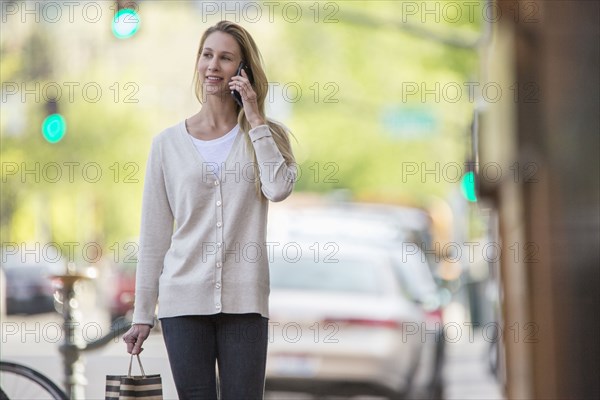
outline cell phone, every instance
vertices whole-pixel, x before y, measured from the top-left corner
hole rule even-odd
[[[239,66],[236,73],[236,76],[241,76],[241,72],[243,68],[246,73],[248,78],[251,85],[255,84],[254,83],[253,76],[250,68],[242,61]],[[238,104],[241,108],[243,105],[241,94],[236,90],[232,90],[231,93],[234,99]]]

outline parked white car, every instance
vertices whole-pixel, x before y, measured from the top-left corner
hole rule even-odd
[[[390,398],[401,398],[407,391],[418,365],[423,344],[419,335],[406,335],[403,328],[407,323],[419,325],[425,321],[425,315],[420,306],[406,298],[396,267],[389,253],[372,247],[342,242],[320,243],[288,241],[287,246],[301,249],[301,253],[295,250],[292,256],[276,252],[270,267],[271,290],[270,301],[270,339],[268,354],[266,388],[273,391],[295,391],[317,394],[353,395],[358,394],[384,395]]]
[[[343,241],[357,245],[378,249],[386,253],[392,258],[396,274],[400,281],[404,298],[417,305],[426,316],[422,324],[411,324],[406,326],[405,334],[417,336],[424,346],[413,382],[415,393],[429,397],[441,398],[443,390],[441,371],[444,360],[444,346],[442,310],[444,303],[432,273],[436,266],[430,264],[431,258],[426,257],[419,245],[413,240],[428,240],[428,217],[422,210],[391,206],[347,203],[340,205],[299,208],[289,212],[283,211],[276,214],[269,222],[269,236],[295,240],[308,241],[322,245],[331,242]]]
[[[52,247],[40,249],[31,244],[21,246],[24,248],[37,250],[20,253],[20,249],[13,247],[7,249],[3,247],[0,251],[2,255],[0,265],[2,277],[1,281],[2,289],[2,313],[10,314],[37,314],[55,312],[54,299],[55,283],[52,278],[53,274],[62,272],[65,264],[63,259],[56,249]]]

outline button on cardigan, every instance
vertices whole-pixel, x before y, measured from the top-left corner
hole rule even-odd
[[[153,325],[156,306],[158,301],[158,318],[186,315],[205,315],[219,313],[258,313],[268,318],[269,275],[266,242],[266,229],[268,201],[281,201],[291,194],[296,178],[296,169],[286,164],[266,125],[257,126],[247,134],[240,130],[221,169],[220,179],[213,174],[214,166],[204,161],[189,139],[184,120],[154,136],[147,162],[143,194],[133,323]],[[256,176],[250,145],[255,149],[259,172]],[[257,194],[255,184],[255,179],[260,179],[262,194]]]

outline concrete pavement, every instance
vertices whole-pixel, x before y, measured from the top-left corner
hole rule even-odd
[[[486,341],[480,331],[476,330],[473,333],[473,341],[466,334],[456,343],[446,342],[446,362],[443,368],[443,379],[445,383],[444,400],[501,400],[505,399],[500,385],[490,370],[488,362],[489,358],[488,351],[490,343]]]
[[[4,318],[2,322],[2,331],[1,354],[2,359],[23,363],[40,371],[62,386],[63,373],[62,360],[58,347],[61,341],[59,328],[62,321],[59,314],[45,314],[36,316]],[[502,389],[488,368],[488,343],[480,332],[475,329],[472,340],[468,335],[462,335],[459,341],[446,341],[446,364],[443,369],[443,377],[445,385],[444,399],[449,400],[503,400]],[[84,354],[86,377],[88,381],[85,391],[87,399],[103,399],[106,374],[126,374],[129,360],[124,343],[115,340],[102,349]],[[161,333],[154,332],[145,344],[142,359],[147,374],[161,373],[165,400],[177,398]],[[98,328],[108,330],[108,320],[88,314],[81,323],[87,327],[88,339],[94,339],[98,334]],[[269,394],[265,397],[270,400],[308,398],[300,395]],[[415,394],[414,398],[424,398]]]

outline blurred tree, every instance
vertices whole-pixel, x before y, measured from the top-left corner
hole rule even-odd
[[[21,47],[10,45],[3,34],[0,43],[2,81],[45,84],[50,81],[78,83],[75,101],[61,100],[60,111],[68,122],[68,132],[57,146],[46,142],[38,131],[46,112],[43,102],[26,102],[25,112],[27,125],[19,136],[2,134],[0,154],[5,165],[17,166],[17,172],[2,170],[1,229],[3,237],[15,241],[28,240],[35,234],[30,221],[36,217],[30,206],[41,192],[49,209],[46,217],[53,241],[101,240],[105,246],[137,236],[145,162],[152,135],[199,109],[191,91],[191,74],[201,32],[220,17],[200,21],[189,3],[145,2],[144,7],[145,29],[134,41],[115,41],[106,24],[83,23],[74,27],[57,24],[42,29],[37,23],[19,31]],[[286,89],[284,101],[292,112],[286,122],[299,140],[295,147],[303,174],[295,190],[325,192],[340,188],[350,189],[356,198],[423,204],[430,195],[443,196],[460,182],[451,182],[442,176],[405,176],[406,163],[416,163],[420,169],[465,160],[464,130],[468,128],[473,105],[466,96],[455,102],[418,95],[406,97],[405,83],[416,83],[433,89],[436,84],[459,83],[477,79],[477,54],[465,49],[457,49],[402,30],[390,24],[366,25],[345,20],[340,10],[336,22],[326,23],[322,11],[316,23],[314,10],[308,10],[300,21],[292,24],[279,13],[271,24],[266,19],[255,24],[240,22],[253,33],[263,53],[270,82]],[[384,122],[387,110],[423,109],[435,118],[435,129],[428,136],[408,138],[395,135]],[[339,2],[339,8],[376,19],[400,14],[401,2]],[[426,24],[422,28],[445,32],[454,28],[477,33],[479,21],[454,23]],[[87,84],[104,89],[99,101],[82,97],[81,88]],[[35,173],[22,175],[24,168],[34,170],[39,163],[38,181],[34,180]],[[113,2],[100,3],[108,16]],[[58,180],[55,171],[63,173]]]
[[[49,79],[52,75],[54,62],[53,58],[55,45],[50,38],[42,24],[37,24],[40,25],[37,29],[32,30],[20,51],[20,56],[24,59],[20,64],[22,68],[19,72],[19,78],[31,85],[37,83],[41,80]]]
[[[304,90],[298,101],[292,101],[294,126],[305,156],[301,165],[303,175],[297,186],[300,190],[327,191],[337,187],[347,187],[359,198],[385,198],[421,204],[431,195],[443,195],[459,182],[460,174],[455,180],[444,176],[443,166],[453,162],[462,166],[465,152],[464,132],[468,127],[473,105],[464,91],[458,101],[445,97],[442,88],[448,84],[465,89],[464,83],[472,80],[477,71],[477,54],[471,50],[453,47],[402,31],[383,23],[379,26],[363,25],[340,18],[339,22],[328,24],[302,20],[281,33],[286,44],[270,67],[275,81],[296,84]],[[405,138],[394,136],[384,124],[384,112],[391,107],[397,109],[425,110],[435,117],[435,128],[428,136]],[[376,7],[364,2],[345,2],[340,7],[340,16],[348,13],[383,16],[401,15],[401,2],[378,2]],[[447,23],[442,22],[447,33],[468,26],[476,33],[476,22]],[[408,163],[416,163],[419,169],[417,174],[408,178],[402,174]],[[406,84],[414,84],[420,89],[416,95],[407,96]],[[424,30],[433,24],[426,24]]]

